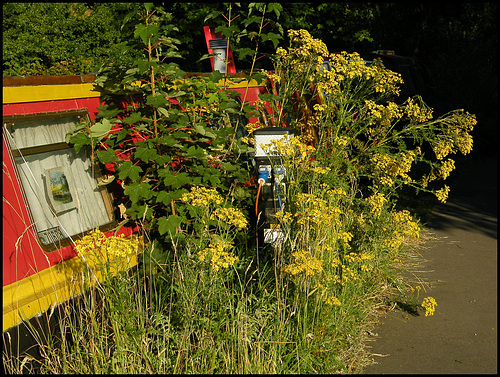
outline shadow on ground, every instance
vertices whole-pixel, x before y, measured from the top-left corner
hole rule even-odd
[[[366,367],[364,373],[374,374],[413,373],[497,373],[497,162],[496,158],[469,161],[457,166],[457,175],[449,183],[451,190],[448,202],[434,207],[427,221],[429,240],[424,243],[421,253],[425,261],[417,273],[422,280],[429,283],[428,288],[419,297],[420,301],[427,296],[434,297],[439,304],[433,317],[414,316],[400,308],[394,310],[380,319],[380,323],[376,326],[370,347],[375,364]]]

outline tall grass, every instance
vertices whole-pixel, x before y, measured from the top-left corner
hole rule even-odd
[[[105,259],[94,268],[109,276],[101,283],[89,286],[97,271],[84,268],[75,269],[75,279],[87,287],[77,299],[64,303],[50,312],[47,316],[57,315],[57,328],[48,334],[40,333],[31,325],[32,334],[38,341],[40,353],[38,360],[21,355],[16,358],[3,358],[9,372],[21,372],[27,361],[31,362],[31,371],[42,373],[294,373],[359,372],[369,360],[366,344],[367,334],[379,309],[386,307],[397,278],[392,263],[380,255],[373,261],[374,269],[359,281],[348,281],[337,296],[342,305],[326,305],[314,289],[304,290],[283,271],[286,265],[285,248],[268,246],[260,249],[257,263],[257,250],[236,245],[233,253],[241,257],[238,263],[215,271],[207,260],[201,261],[198,254],[204,245],[193,233],[193,242],[183,249],[173,246],[171,259],[165,263],[150,264],[142,261],[137,267],[113,276],[114,269],[119,268],[113,260]],[[150,243],[138,258],[146,260],[153,251]]]

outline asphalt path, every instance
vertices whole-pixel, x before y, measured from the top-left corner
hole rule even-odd
[[[421,311],[419,316],[397,309],[383,316],[375,328],[369,345],[374,363],[364,368],[364,374],[440,374],[497,373],[497,166],[497,157],[465,161],[459,163],[452,179],[450,196],[447,203],[436,206],[428,220],[426,235],[428,239],[420,252],[424,260],[415,270],[417,276],[429,285],[425,292],[420,292],[420,300],[427,296],[435,297],[438,305],[434,316],[425,317]]]

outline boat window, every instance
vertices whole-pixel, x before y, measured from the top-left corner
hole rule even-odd
[[[5,138],[8,143],[20,185],[40,244],[47,251],[52,251],[69,244],[71,238],[96,228],[109,227],[114,221],[111,197],[105,187],[97,185],[101,178],[98,165],[92,163],[88,151],[83,148],[77,154],[74,148],[65,143],[65,137],[75,124],[83,120],[88,120],[88,113],[86,109],[82,111],[70,111],[3,117]]]

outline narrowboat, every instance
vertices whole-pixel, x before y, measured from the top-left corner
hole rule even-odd
[[[81,263],[73,246],[74,240],[82,237],[94,229],[99,229],[107,236],[122,234],[126,237],[134,237],[136,229],[119,225],[121,220],[119,210],[113,203],[113,194],[106,185],[99,184],[103,179],[98,167],[83,150],[78,153],[65,142],[65,135],[77,122],[94,120],[101,102],[100,93],[94,88],[95,74],[78,76],[3,77],[3,84],[3,248],[3,332],[47,311],[57,305],[81,293],[81,284],[76,283],[73,272],[76,260]],[[230,73],[234,79],[228,87],[239,92],[250,104],[258,100],[258,95],[265,92],[265,87],[252,80],[248,83],[244,78],[244,74]],[[138,262],[134,256],[126,266],[132,268]]]

